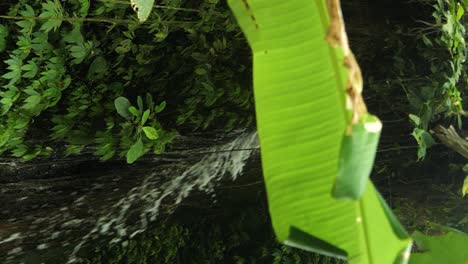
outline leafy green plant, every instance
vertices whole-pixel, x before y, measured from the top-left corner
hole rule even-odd
[[[121,135],[125,137],[124,142],[130,141],[132,138],[134,143],[131,145],[126,154],[127,163],[132,163],[145,154],[148,148],[152,148],[155,154],[163,153],[165,144],[172,140],[172,135],[164,135],[165,137],[164,141],[157,141],[161,135],[165,133],[162,129],[156,118],[156,115],[164,110],[167,103],[163,102],[155,106],[152,97],[148,94],[146,98],[146,108],[141,97],[137,96],[137,107],[132,106],[129,100],[124,97],[118,97],[114,102],[115,107],[120,116],[126,119],[125,123],[120,124],[122,131]],[[146,146],[144,145],[143,141],[147,142]]]
[[[462,101],[462,92],[464,88],[466,75],[464,68],[467,55],[467,47],[465,41],[465,28],[463,24],[463,19],[465,8],[461,1],[453,0],[447,1],[436,1],[433,5],[434,11],[432,15],[435,23],[420,21],[424,26],[415,33],[419,39],[418,48],[422,56],[422,60],[427,62],[428,67],[424,71],[431,76],[425,87],[417,86],[412,87],[404,86],[406,92],[414,114],[410,114],[410,119],[415,127],[412,135],[419,145],[418,156],[419,161],[426,156],[426,150],[436,143],[430,133],[431,124],[441,119],[447,119],[457,124],[461,129],[464,112]],[[413,76],[416,74],[410,72]]]
[[[76,0],[66,1],[29,1],[21,0],[10,5],[8,15],[0,14],[0,59],[5,62],[0,71],[0,115],[0,154],[29,159],[54,153],[58,155],[73,155],[83,153],[93,153],[103,160],[125,156],[141,135],[144,153],[158,153],[164,150],[174,136],[174,130],[187,131],[196,129],[221,128],[231,129],[241,124],[248,125],[252,123],[253,99],[249,83],[248,48],[228,8],[217,1],[160,1],[154,10],[145,9],[149,18],[144,24],[137,20],[129,2]],[[132,115],[131,120],[118,114],[113,99],[124,97],[135,99],[148,93],[158,102],[166,102],[170,107],[159,114],[155,124],[151,125],[156,114],[152,108],[146,123],[139,128],[135,123],[137,118]],[[145,108],[143,113],[138,113],[140,123],[145,111],[150,108]],[[132,152],[135,159],[142,151]],[[146,1],[135,1],[136,6]]]

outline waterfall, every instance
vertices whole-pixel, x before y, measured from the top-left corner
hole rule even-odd
[[[212,196],[214,201],[216,188],[222,180],[235,180],[241,175],[248,160],[259,147],[256,131],[248,132],[234,133],[237,137],[226,144],[219,145],[206,149],[201,153],[187,151],[189,159],[183,158],[168,164],[158,165],[148,173],[130,171],[101,175],[97,177],[72,177],[66,176],[47,179],[35,179],[3,184],[0,193],[14,193],[17,198],[8,209],[2,209],[1,214],[8,217],[5,222],[0,222],[0,257],[2,263],[28,263],[32,260],[47,263],[41,260],[44,256],[57,253],[64,254],[62,263],[74,263],[79,260],[80,250],[87,246],[94,246],[93,242],[119,243],[123,246],[127,245],[129,239],[148,230],[149,223],[157,220],[163,206],[166,214],[169,208],[175,208],[194,191],[200,191]]]
[[[214,193],[216,187],[221,180],[229,177],[235,181],[241,174],[247,161],[258,146],[257,132],[245,132],[232,141],[224,145],[211,148],[201,159],[179,175],[162,183],[157,170],[146,176],[140,185],[132,189],[106,212],[99,217],[90,231],[83,236],[79,244],[75,246],[69,258],[67,263],[73,263],[78,260],[77,254],[81,248],[93,238],[102,235],[113,237],[109,243],[122,243],[123,247],[128,244],[127,240],[138,234],[147,231],[148,223],[157,219],[162,202],[169,203],[174,207],[187,197],[192,191],[197,190],[210,194]],[[138,222],[128,225],[129,209],[134,206],[139,207],[140,214]]]
[[[129,239],[148,230],[150,223],[157,220],[163,207],[166,214],[169,208],[175,208],[194,191],[200,191],[212,196],[214,201],[216,188],[222,180],[235,180],[241,175],[248,160],[259,147],[256,131],[236,133],[237,137],[228,143],[207,148],[200,153],[189,151],[188,157],[168,164],[157,165],[148,173],[129,171],[95,177],[62,177],[52,179],[25,181],[6,185],[9,192],[16,189],[19,194],[15,206],[25,208],[44,208],[30,213],[26,210],[7,219],[7,223],[14,227],[7,231],[0,229],[0,248],[7,249],[2,252],[6,259],[4,263],[15,263],[28,262],[27,259],[41,262],[40,258],[49,254],[48,250],[58,250],[65,255],[62,263],[76,263],[83,248],[95,245],[93,242],[119,243],[123,246],[127,245]],[[70,181],[79,185],[70,193],[61,189],[60,184],[69,188]],[[10,215],[12,211],[8,212],[4,211],[4,215]],[[42,198],[37,201],[35,197]]]

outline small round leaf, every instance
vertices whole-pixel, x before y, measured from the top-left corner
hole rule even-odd
[[[152,140],[156,140],[159,136],[159,135],[156,129],[152,127],[146,126],[142,128],[144,129],[143,130],[145,134],[148,138]]]
[[[115,99],[114,104],[117,111],[119,115],[120,115],[126,119],[131,119],[131,114],[128,109],[131,105],[128,99],[124,97],[119,97]]]

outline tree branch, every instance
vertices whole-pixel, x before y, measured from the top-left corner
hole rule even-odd
[[[452,125],[448,128],[439,125],[431,131],[444,145],[458,153],[464,157],[468,159],[468,141],[460,136],[456,131],[454,127]]]

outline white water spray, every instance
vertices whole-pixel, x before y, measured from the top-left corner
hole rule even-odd
[[[103,235],[112,237],[109,243],[118,243],[127,244],[126,240],[146,231],[148,227],[148,223],[156,220],[161,209],[161,205],[164,199],[165,205],[175,207],[193,191],[198,190],[207,193],[214,193],[216,187],[220,181],[229,177],[234,181],[242,173],[247,161],[259,145],[256,132],[246,132],[227,144],[211,148],[199,161],[177,176],[168,180],[167,182],[161,183],[160,172],[157,171],[146,176],[140,185],[131,189],[128,193],[117,202],[111,206],[108,212],[99,217],[94,226],[81,240],[79,244],[75,246],[69,258],[67,263],[75,263],[78,259],[77,255],[81,248],[95,238]],[[130,213],[130,208],[139,207],[139,221],[130,225],[126,223]]]

